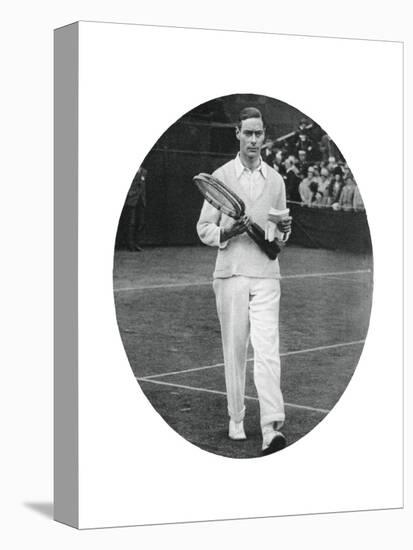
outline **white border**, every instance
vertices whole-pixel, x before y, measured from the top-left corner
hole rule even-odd
[[[7,337],[2,341],[1,352],[3,378],[1,407],[3,412],[2,439],[2,507],[4,520],[0,536],[3,546],[19,550],[33,545],[33,540],[41,540],[43,549],[68,548],[112,550],[115,546],[127,550],[139,547],[150,549],[169,547],[211,549],[230,539],[239,550],[272,544],[290,550],[304,548],[322,550],[357,548],[363,540],[378,550],[386,550],[391,546],[404,550],[411,549],[411,475],[406,476],[406,504],[403,510],[366,513],[332,514],[231,522],[221,522],[122,529],[107,529],[79,532],[51,521],[52,497],[52,348],[53,344],[52,289],[53,236],[52,189],[53,138],[52,133],[52,33],[54,28],[84,18],[104,21],[216,27],[301,34],[348,36],[370,39],[405,40],[406,100],[405,123],[405,182],[409,180],[411,74],[410,50],[412,43],[409,3],[404,0],[382,3],[353,0],[333,6],[322,0],[275,3],[271,0],[265,0],[259,5],[241,0],[213,1],[197,4],[188,0],[108,3],[95,0],[68,3],[39,0],[36,4],[20,0],[5,5],[1,38],[5,45],[2,95],[5,109],[2,115],[3,154],[2,163],[4,208],[1,217],[3,258],[9,268],[2,269],[3,289],[2,312],[7,324]],[[409,280],[411,227],[406,216],[406,286]],[[408,375],[409,355],[406,356],[405,397],[411,397],[411,381]],[[406,425],[406,453],[411,449],[411,422]],[[406,184],[405,195],[406,215],[410,207],[410,191]],[[16,225],[16,210],[12,205],[18,205],[20,218],[27,222]],[[408,285],[405,296],[407,322],[410,300]],[[411,333],[410,322],[406,327],[406,355]],[[406,423],[411,417],[411,409],[406,401]],[[409,475],[411,461],[409,452],[406,468]],[[11,227],[15,238],[9,238]],[[24,326],[20,314],[24,310]]]
[[[391,43],[221,32],[168,28],[80,23],[80,100],[79,269],[80,527],[91,527],[282,515],[400,507],[402,503],[402,285],[402,227],[400,222],[388,227],[382,215],[389,210],[388,194],[377,190],[391,182],[393,192],[392,211],[402,212],[402,117],[401,44]],[[336,409],[310,435],[271,459],[232,460],[203,452],[176,435],[150,408],[133,378],[116,329],[111,274],[114,233],[124,197],[134,171],[161,133],[184,112],[211,98],[237,92],[258,93],[286,101],[317,121],[335,139],[355,174],[367,206],[375,255],[375,291],[370,331],[357,373]],[[314,81],[314,59],[323,59],[325,66],[345,69],[329,72],[329,83],[324,87],[302,85]],[[268,69],[261,52],[272,51],[278,60],[276,72]],[[382,127],[392,137],[383,156]],[[383,446],[383,433],[391,433],[393,445]],[[151,112],[154,95],[166,99]],[[253,74],[247,73],[250,66],[257,67]],[[389,293],[389,279],[396,282]],[[392,250],[391,266],[387,251]]]

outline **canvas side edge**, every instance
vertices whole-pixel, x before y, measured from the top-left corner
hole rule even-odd
[[[79,525],[79,475],[78,444],[78,125],[79,45],[79,25],[76,23],[54,31],[54,520],[76,527]]]

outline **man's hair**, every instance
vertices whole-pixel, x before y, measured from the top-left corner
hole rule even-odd
[[[264,128],[265,128],[265,122],[263,118],[262,114],[260,110],[254,107],[247,107],[243,109],[240,111],[239,116],[237,124],[238,129],[241,129],[242,121],[248,119],[253,118],[257,118],[262,120]]]

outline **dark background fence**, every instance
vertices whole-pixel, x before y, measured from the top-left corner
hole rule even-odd
[[[196,225],[202,205],[203,198],[192,181],[193,176],[200,172],[212,173],[216,168],[231,159],[233,155],[213,153],[204,153],[164,149],[152,149],[145,161],[145,166],[148,171],[147,182],[147,204],[145,214],[145,227],[140,236],[139,242],[144,245],[189,245],[200,244],[196,231]],[[293,219],[293,231],[289,243],[310,247],[332,249],[342,249],[367,252],[372,248],[366,212],[354,212],[334,211],[330,208],[310,208],[288,203]],[[119,234],[123,231],[122,225],[126,221],[121,216]]]
[[[147,201],[145,220],[145,227],[141,242],[145,244],[158,245],[176,245],[193,244],[198,242],[195,226],[202,206],[203,198],[192,181],[193,176],[200,172],[211,173],[219,166],[230,159],[232,155],[204,153],[197,153],[164,149],[152,151],[145,161],[145,166],[148,170]]]
[[[244,106],[254,104],[260,108],[267,120],[267,135],[276,138],[294,130],[304,115],[300,111],[281,101],[251,94],[239,94],[216,99],[199,106],[182,117],[163,134],[145,158],[143,164],[147,171],[146,188],[145,226],[138,236],[141,245],[193,245],[199,243],[196,226],[203,200],[192,180],[193,176],[201,172],[211,173],[218,167],[234,157],[240,146],[236,138],[234,121],[238,113]],[[327,248],[344,248],[354,250],[368,250],[371,246],[367,220],[364,212],[335,212],[330,209],[322,210],[306,208],[296,205],[291,205],[294,222],[291,242],[307,246]],[[125,233],[126,216],[120,217],[116,247],[122,247],[119,236]]]
[[[330,208],[310,208],[288,203],[293,220],[293,228],[289,243],[313,248],[336,249],[348,250],[355,252],[371,252],[371,242],[369,228],[365,211],[356,212],[348,211],[335,211]]]

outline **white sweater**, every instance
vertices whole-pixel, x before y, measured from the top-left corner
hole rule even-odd
[[[220,245],[220,227],[228,223],[228,217],[222,214],[206,201],[204,201],[197,227],[198,235],[204,244],[218,247],[218,251],[213,278],[225,278],[237,275],[264,278],[280,278],[279,259],[271,260],[246,233],[234,237]],[[261,172],[265,180],[262,191],[254,201],[249,198],[240,183],[239,166],[239,158],[230,161],[215,171],[213,175],[222,181],[230,188],[244,201],[246,208],[246,214],[250,216],[252,220],[264,229],[266,225],[268,213],[271,208],[282,209],[286,208],[285,186],[283,178],[275,170],[264,163]]]

